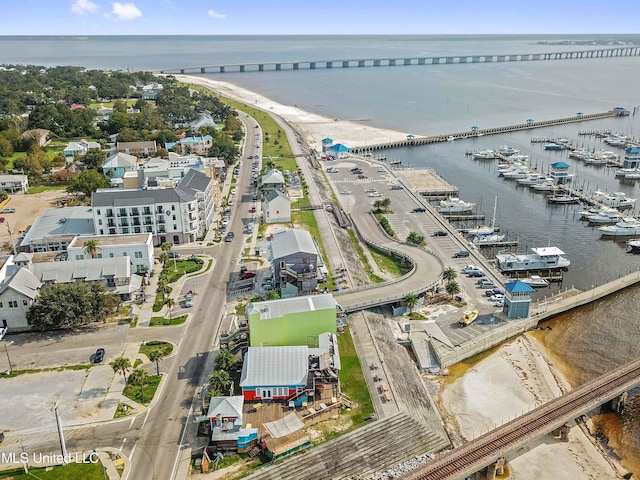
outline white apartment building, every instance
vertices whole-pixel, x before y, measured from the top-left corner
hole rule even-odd
[[[86,241],[95,240],[98,246],[95,256],[95,258],[112,258],[129,257],[132,267],[133,272],[141,274],[152,271],[154,259],[153,238],[151,233],[144,234],[91,236],[79,236],[74,238],[67,248],[68,260],[83,260],[91,257],[85,250]]]

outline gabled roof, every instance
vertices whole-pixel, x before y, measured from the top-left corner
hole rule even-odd
[[[286,386],[305,385],[308,371],[308,346],[275,346],[273,347],[249,347],[244,360],[240,386],[244,387],[265,386]]]
[[[38,289],[43,285],[34,274],[28,269],[23,267],[18,269],[14,275],[8,280],[0,284],[0,295],[9,289],[11,289],[31,299],[36,299]]]
[[[135,168],[137,164],[137,158],[133,155],[127,154],[122,152],[118,152],[108,157],[103,165],[103,169],[115,168],[122,167],[128,167]]]
[[[68,283],[73,282],[79,279],[83,279],[88,282],[101,280],[106,277],[123,278],[131,278],[131,267],[129,257],[122,256],[122,257],[75,260],[60,262],[51,262],[32,264],[31,269],[36,278],[46,281],[54,281],[57,283]]]
[[[242,418],[242,410],[244,402],[244,396],[232,396],[230,397],[211,397],[207,417],[213,418],[219,414],[223,417],[237,417]]]
[[[333,139],[332,139],[328,137],[327,137],[323,139],[322,138],[322,143],[324,144],[333,143]]]
[[[338,143],[339,144],[332,145],[332,146],[328,148],[328,150],[338,152],[338,153],[342,152],[346,152],[350,151],[350,149],[342,144]]]
[[[284,177],[282,173],[278,170],[273,169],[267,172],[262,178],[262,184],[284,184]]]
[[[286,229],[274,233],[271,241],[270,246],[274,261],[279,258],[282,258],[300,252],[315,254],[319,253],[309,231],[298,229]]]
[[[290,203],[290,200],[288,196],[281,192],[277,190],[269,190],[264,196],[265,202],[268,203],[272,202],[272,201],[277,199],[287,201],[285,202]]]
[[[506,290],[513,293],[527,293],[535,291],[531,286],[524,282],[517,280],[518,281],[506,283],[505,286]]]
[[[195,197],[188,194],[183,189],[173,188],[159,188],[157,189],[100,189],[93,193],[92,198],[92,207],[123,207],[139,205],[152,205],[157,203],[188,202],[195,200]]]
[[[556,168],[569,168],[570,165],[562,161],[560,161],[551,164],[551,167]]]
[[[186,194],[195,198],[197,192],[205,192],[210,184],[211,180],[207,175],[199,171],[193,169],[189,169],[185,176],[180,181],[175,189],[183,191]]]
[[[27,175],[13,175],[9,174],[7,175],[0,175],[0,183],[22,183],[26,181],[27,181],[28,177]]]

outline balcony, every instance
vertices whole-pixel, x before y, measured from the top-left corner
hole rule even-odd
[[[116,225],[114,221],[113,220],[109,220],[107,224],[108,227],[115,227]]]
[[[138,209],[132,209],[131,213],[129,214],[132,216],[139,216],[140,214]]]
[[[143,215],[152,215],[152,213],[150,209],[149,208],[145,208],[143,211]]]
[[[105,214],[106,217],[109,218],[113,218],[114,216],[113,212],[111,211],[107,211]]]
[[[129,226],[129,224],[128,220],[124,219],[120,221],[119,224],[120,227],[125,227]]]
[[[138,218],[134,218],[136,219],[133,219],[133,223],[131,223],[135,226],[137,226],[141,225],[141,223],[139,219]]]
[[[117,216],[120,217],[124,217],[128,216],[127,212],[126,211],[124,212],[118,212]]]

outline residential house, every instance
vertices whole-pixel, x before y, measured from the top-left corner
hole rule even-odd
[[[291,222],[291,204],[289,197],[283,193],[277,190],[266,191],[262,204],[263,220],[266,223],[286,223]]]
[[[14,193],[18,191],[21,191],[26,193],[29,188],[28,177],[27,175],[0,175],[0,189],[7,191],[7,192]]]
[[[338,305],[331,294],[316,295],[264,301],[250,303],[245,310],[250,334],[250,347],[268,346],[308,345],[309,340],[325,332],[336,333],[336,322]]]
[[[155,246],[167,242],[175,244],[193,243],[209,229],[213,216],[213,199],[211,179],[201,172],[189,170],[176,186],[164,188],[130,189],[100,189],[92,195],[92,204],[96,233],[100,235],[111,235],[137,233],[152,233]]]
[[[156,100],[159,93],[163,91],[163,85],[158,83],[151,83],[153,84],[148,84],[142,87],[142,93],[141,98],[144,100]]]
[[[247,451],[257,443],[258,429],[247,426],[249,428],[242,428],[243,422],[243,414],[244,396],[236,396],[226,397],[222,396],[220,397],[211,397],[207,414],[210,420],[211,426],[211,440],[218,450],[225,451],[236,451],[243,453]]]
[[[47,210],[35,220],[18,245],[17,250],[21,252],[63,252],[75,237],[79,235],[92,235],[96,233],[94,226],[93,213],[90,207],[82,206],[80,207],[67,207]]]
[[[285,182],[283,174],[278,170],[272,169],[267,172],[262,176],[261,181],[261,189],[263,193],[274,190],[284,192]]]
[[[50,131],[46,129],[34,129],[23,132],[21,136],[22,139],[34,139],[38,146],[42,147],[46,145],[49,141],[48,136]]]
[[[27,269],[17,268],[10,257],[0,271],[0,326],[8,327],[9,331],[16,332],[31,329],[25,317],[28,310],[35,300],[42,285],[42,283]],[[17,256],[13,258],[18,258],[21,256]]]
[[[273,276],[276,288],[280,290],[282,298],[300,295],[306,295],[316,292],[319,282],[324,281],[326,270],[316,243],[307,230],[295,229],[286,229],[273,233],[268,248],[268,257],[271,262]]]
[[[339,396],[338,372],[341,366],[336,334],[324,333],[312,339],[313,346],[306,345],[259,347],[249,347],[244,358],[240,384],[245,401],[279,400],[289,402],[288,406],[301,406],[310,397],[314,397],[317,391],[328,386]]]
[[[101,149],[101,145],[97,142],[82,140],[78,142],[71,142],[64,148],[63,152],[65,159],[66,163],[71,163],[75,161],[77,157],[81,157],[85,155],[90,149]]]
[[[118,152],[108,157],[102,167],[104,176],[109,179],[120,178],[124,176],[125,172],[135,170],[137,166],[137,157],[126,153]]]
[[[182,155],[191,154],[206,155],[213,144],[213,137],[209,135],[204,136],[186,137],[178,139],[176,142],[169,142],[165,144],[165,148],[168,150],[174,149]]]
[[[88,235],[75,237],[67,247],[67,255],[69,260],[83,260],[91,257],[85,252],[86,241],[96,241],[98,246],[96,254],[96,258],[110,258],[129,257],[134,272],[143,275],[153,270],[154,254],[153,239],[151,233],[144,234],[88,236]]]
[[[203,112],[199,114],[197,119],[189,122],[188,126],[193,130],[198,131],[204,127],[213,127],[219,129],[215,122],[212,116],[207,112]]]
[[[153,141],[123,142],[116,142],[116,151],[125,153],[133,155],[137,157],[146,157],[157,154],[157,148],[155,140]]]
[[[85,105],[76,103],[72,103],[74,104],[71,104],[70,109],[72,111],[80,109],[84,109],[86,108]]]

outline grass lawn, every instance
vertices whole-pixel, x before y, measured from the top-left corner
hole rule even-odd
[[[407,273],[411,270],[411,265],[403,262],[396,257],[388,254],[372,247],[368,247],[371,254],[379,268],[384,272],[396,278],[397,278]]]
[[[29,468],[29,474],[25,474],[23,468],[16,469],[0,472],[0,479],[31,480],[31,479],[50,480],[104,480],[103,468],[101,463],[71,463],[65,466],[56,466],[47,472],[44,468]]]
[[[172,283],[176,281],[181,277],[186,274],[197,272],[203,268],[204,262],[203,260],[199,258],[192,259],[176,260],[174,270],[174,263],[173,259],[167,261],[166,265],[160,275],[167,278],[168,283]]]
[[[142,390],[139,385],[128,383],[123,392],[125,396],[140,404],[147,405],[150,403],[154,396],[162,377],[158,375],[149,375]]]
[[[352,418],[354,428],[363,424],[370,414],[374,412],[373,402],[370,396],[359,359],[357,355],[351,335],[347,327],[344,333],[338,335],[338,343],[340,355],[341,367],[339,374],[342,390],[358,405],[353,407],[350,412],[344,412],[342,413],[348,415]]]
[[[165,289],[165,295],[163,298],[162,292],[158,291],[156,295],[156,297],[152,310],[154,312],[158,312],[162,309],[169,294],[171,293],[172,289],[170,286],[166,286]]]
[[[372,269],[367,257],[365,255],[361,245],[358,241],[355,234],[353,230],[349,229],[348,232],[351,242],[353,246],[356,251],[360,261],[369,279],[373,283],[380,283],[385,281],[375,274]]]
[[[87,370],[95,365],[93,364],[78,364],[80,365],[75,365],[56,367],[50,367],[38,369],[27,369],[19,370],[13,369],[10,374],[6,374],[6,372],[2,372],[0,375],[1,378],[10,378],[25,374],[45,372],[55,371],[74,370]]]
[[[163,356],[165,357],[171,354],[173,350],[173,344],[168,342],[158,341],[149,341],[142,345],[139,351],[149,357],[149,353],[154,350],[160,350]]]
[[[42,185],[40,186],[30,187],[27,192],[27,194],[34,194],[41,193],[47,191],[60,191],[61,193],[65,191],[67,186],[63,185]]]
[[[152,317],[150,320],[150,326],[161,326],[178,325],[183,323],[187,320],[187,315],[180,315],[182,316],[170,318],[161,317]]]

